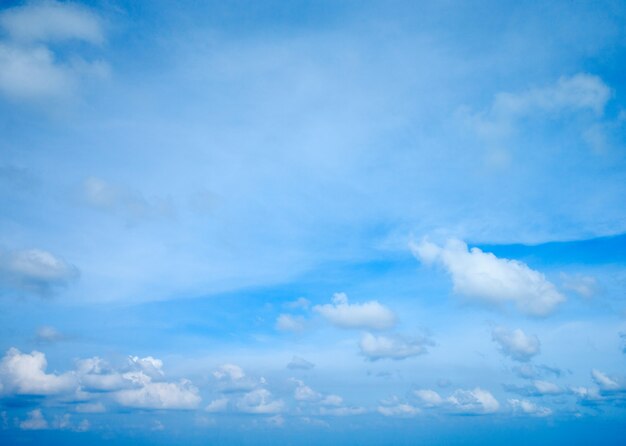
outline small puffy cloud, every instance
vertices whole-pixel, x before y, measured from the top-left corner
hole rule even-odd
[[[60,341],[66,337],[55,328],[51,326],[43,326],[38,328],[36,334],[35,338],[37,342],[44,343],[50,343]]]
[[[291,381],[297,384],[294,393],[294,399],[297,401],[308,401],[306,402],[318,401],[322,398],[321,394],[315,391],[304,383],[303,381],[294,379],[292,377]]]
[[[164,375],[162,368],[163,366],[163,362],[150,356],[144,358],[140,358],[136,356],[129,356],[128,360],[132,366],[133,366],[137,369],[142,371],[152,378],[156,378],[160,377]]]
[[[535,316],[544,316],[552,312],[565,298],[543,274],[530,268],[522,262],[497,257],[491,253],[484,252],[478,248],[469,249],[463,241],[451,239],[442,247],[425,240],[420,243],[411,243],[411,250],[418,259],[426,264],[441,264],[451,276],[455,292],[484,303],[499,305],[513,302],[522,313]]]
[[[227,410],[229,403],[229,399],[227,398],[220,398],[210,402],[205,408],[205,411],[213,413],[224,412]]]
[[[497,412],[500,406],[499,403],[489,391],[477,387],[471,390],[459,389],[455,390],[453,394],[446,398],[442,398],[437,392],[427,389],[415,391],[414,395],[419,398],[424,407],[431,408],[441,408],[453,413],[478,415],[479,414],[488,414]]]
[[[600,287],[596,278],[591,276],[562,274],[561,277],[563,288],[573,292],[585,298],[591,298],[599,293]]]
[[[16,348],[10,348],[0,362],[0,381],[2,384],[2,392],[17,395],[51,395],[65,393],[75,389],[77,385],[76,376],[71,373],[67,373],[59,375],[46,373],[47,361],[43,353],[36,351],[31,352],[30,354],[22,353]]]
[[[243,413],[258,414],[273,414],[281,412],[284,407],[284,401],[273,399],[271,392],[268,390],[261,387],[243,395],[236,403],[236,408]]]
[[[218,369],[213,372],[213,376],[219,380],[226,380],[237,381],[242,379],[246,376],[242,368],[236,365],[232,364],[223,364]]]
[[[492,332],[492,338],[499,346],[500,350],[504,355],[508,356],[517,361],[526,362],[536,355],[540,352],[540,341],[536,336],[525,334],[521,329],[509,330],[503,327],[496,327]]]
[[[295,316],[287,314],[280,314],[278,317],[275,325],[277,329],[283,331],[300,332],[304,330],[306,326],[306,322],[303,316]]]
[[[398,336],[376,336],[366,332],[362,337],[359,345],[361,353],[369,360],[374,361],[381,359],[392,359],[399,360],[423,354],[427,352],[426,345],[432,345],[432,342],[424,338],[419,338],[409,339]]]
[[[116,402],[121,405],[127,407],[150,409],[195,409],[200,404],[201,400],[198,390],[190,381],[184,379],[177,382],[155,382],[149,381],[144,383],[141,387],[121,390],[116,392],[113,397]]]
[[[333,295],[332,304],[318,305],[314,306],[313,310],[321,315],[332,324],[341,328],[382,330],[390,328],[394,326],[396,319],[395,314],[388,308],[384,306],[377,301],[371,301],[363,303],[350,304],[346,293],[337,293]]]
[[[499,403],[490,392],[480,388],[476,388],[472,390],[464,390],[460,389],[455,391],[447,400],[457,412],[472,414],[485,414],[497,412],[499,408]]]
[[[40,409],[36,409],[31,411],[27,413],[27,418],[19,423],[20,429],[25,430],[41,430],[48,429],[49,426],[47,421],[44,417]]]
[[[79,4],[51,1],[46,1],[7,9],[0,14],[0,25],[10,36],[14,40],[22,42],[46,42],[61,41],[71,39],[80,40],[96,44],[101,43],[104,39],[100,19],[89,10]]]
[[[222,364],[217,370],[213,371],[212,375],[218,382],[220,390],[224,392],[238,392],[251,390],[264,383],[264,379],[257,380],[247,376],[242,368],[234,364]]]
[[[442,405],[444,402],[443,398],[436,391],[429,389],[421,389],[414,391],[414,395],[421,401],[424,406],[429,407],[436,407]]]
[[[539,406],[527,400],[509,399],[508,402],[514,412],[521,413],[527,415],[539,417],[543,417],[551,415],[553,411],[548,408]]]
[[[606,391],[618,390],[621,387],[619,383],[604,373],[596,369],[592,369],[591,374],[592,378],[596,384],[600,387],[601,390]]]
[[[74,266],[46,251],[37,249],[22,250],[0,253],[0,281],[13,288],[42,295],[47,295],[55,289],[67,284],[78,277],[78,269]]]
[[[315,367],[315,364],[305,359],[298,356],[293,356],[292,360],[287,364],[287,368],[293,370],[309,370]]]

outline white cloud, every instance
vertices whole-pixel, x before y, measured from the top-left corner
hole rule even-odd
[[[47,42],[75,39],[97,44],[101,43],[104,38],[100,21],[90,10],[78,4],[47,1],[7,9],[0,14],[0,27],[4,28],[13,40],[24,42],[42,41]]]
[[[406,403],[399,403],[395,405],[382,405],[378,406],[377,411],[381,414],[388,417],[411,417],[416,415],[420,413],[420,409]]]
[[[276,329],[284,331],[300,332],[305,329],[306,323],[304,317],[300,316],[295,316],[287,314],[280,314],[277,319],[276,324]]]
[[[497,412],[500,406],[498,402],[490,392],[477,387],[471,390],[459,389],[455,390],[453,394],[444,399],[435,391],[428,389],[415,391],[413,395],[417,396],[425,407],[434,408],[442,408],[453,413],[474,414],[488,414]]]
[[[318,401],[323,397],[320,393],[315,391],[304,383],[303,381],[291,378],[291,381],[296,383],[296,388],[294,391],[294,399],[297,401],[305,401],[310,402],[314,401]]]
[[[562,393],[564,391],[556,384],[551,382],[540,380],[534,380],[532,384],[538,394],[543,395],[548,395],[552,394],[553,395]]]
[[[58,62],[59,58],[48,45],[53,42],[75,39],[94,44],[103,42],[103,34],[98,18],[84,7],[68,3],[44,2],[8,9],[0,13],[0,28],[4,30],[8,36],[8,40],[0,41],[0,92],[11,98],[31,100],[61,98],[70,95],[82,77],[107,77],[109,69],[108,65],[101,61],[86,61],[74,54],[68,58],[69,62]]]
[[[36,340],[39,342],[54,342],[62,340],[66,337],[55,328],[51,326],[42,326],[37,329],[36,336]]]
[[[290,369],[294,370],[298,369],[303,370],[309,370],[315,367],[315,364],[303,358],[297,356],[293,356],[292,360],[287,364],[287,368]]]
[[[434,407],[442,405],[444,402],[443,398],[439,395],[436,391],[428,389],[422,389],[414,391],[414,395],[419,398],[423,405],[427,407]]]
[[[210,402],[205,408],[205,411],[213,413],[221,412],[225,412],[227,410],[229,403],[229,399],[227,398],[220,398]]]
[[[20,429],[25,430],[39,430],[48,429],[49,426],[47,420],[44,418],[40,409],[36,409],[29,412],[26,420],[21,421],[19,424]]]
[[[303,297],[300,297],[294,301],[286,303],[285,305],[287,308],[294,309],[300,309],[305,310],[309,308],[311,302],[307,299]]]
[[[136,408],[157,409],[194,409],[200,404],[201,399],[198,393],[198,389],[189,381],[184,379],[177,382],[156,382],[148,381],[138,388],[120,390],[116,392],[113,397],[116,402],[123,406]]]
[[[234,392],[251,390],[264,383],[263,377],[259,380],[247,376],[242,368],[234,364],[224,364],[212,373],[215,379],[218,381],[220,389],[225,392]]]
[[[492,339],[499,344],[500,350],[504,355],[508,356],[517,361],[525,362],[529,360],[540,352],[540,342],[537,337],[525,334],[521,329],[509,330],[503,327],[496,327],[492,332]]]
[[[512,409],[516,412],[520,412],[524,414],[534,416],[541,417],[550,416],[553,412],[551,409],[544,407],[539,406],[527,400],[509,399],[508,402]]]
[[[390,328],[394,326],[396,319],[395,314],[389,309],[381,304],[377,301],[371,301],[360,304],[349,304],[346,293],[337,293],[333,295],[332,304],[318,305],[314,306],[313,310],[320,314],[332,324],[341,328],[382,330]]]
[[[142,371],[152,378],[156,378],[160,377],[164,375],[162,368],[163,366],[163,362],[150,356],[144,358],[140,358],[136,356],[129,356],[128,358],[131,365],[135,366],[137,369]]]
[[[408,339],[397,336],[376,336],[366,332],[362,337],[359,345],[361,353],[369,359],[373,361],[385,358],[399,360],[423,354],[427,352],[426,346],[432,344],[429,340],[422,338]]]
[[[456,410],[463,413],[483,413],[485,414],[497,412],[499,408],[499,403],[490,392],[480,388],[476,388],[472,390],[464,390],[460,389],[455,391],[447,400],[453,407]]]
[[[0,279],[8,285],[17,289],[45,295],[57,287],[66,285],[78,276],[78,269],[74,266],[46,251],[37,249],[22,250],[0,253]]]
[[[437,263],[443,265],[451,276],[455,292],[485,303],[499,305],[511,302],[523,313],[535,316],[545,316],[554,310],[565,298],[543,274],[530,268],[522,262],[497,257],[490,253],[486,253],[477,248],[468,249],[467,245],[459,240],[451,239],[442,247],[425,240],[420,243],[411,243],[411,249],[416,257],[426,264]]]
[[[284,407],[284,402],[281,400],[277,400],[273,399],[271,392],[263,388],[259,388],[245,394],[237,401],[236,406],[238,410],[244,413],[259,414],[273,414],[281,412]]]
[[[595,383],[599,386],[601,390],[617,390],[621,387],[618,382],[608,376],[604,373],[594,368],[591,372],[592,377]]]
[[[68,392],[76,388],[77,384],[75,375],[71,373],[67,373],[59,375],[45,373],[47,366],[47,362],[44,354],[35,350],[31,354],[21,353],[17,348],[10,348],[5,355],[0,363],[0,381],[3,387],[2,392],[21,395],[52,395]]]

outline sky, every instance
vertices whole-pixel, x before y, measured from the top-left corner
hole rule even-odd
[[[620,1],[575,2],[423,1],[251,1],[7,0],[0,2],[0,444],[265,445],[369,445],[624,444],[626,408],[626,5]]]

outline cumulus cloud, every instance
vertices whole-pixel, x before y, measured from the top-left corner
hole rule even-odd
[[[451,395],[446,398],[442,398],[438,393],[430,389],[418,390],[413,393],[420,401],[424,407],[431,408],[441,408],[452,413],[467,414],[488,414],[497,412],[500,406],[498,402],[490,392],[477,387],[471,390],[458,389]]]
[[[265,380],[262,378],[259,380],[246,376],[245,372],[240,366],[233,364],[223,364],[213,371],[213,376],[218,382],[219,389],[224,392],[237,392],[250,390],[256,388],[259,384],[264,384]]]
[[[295,316],[287,314],[281,314],[278,316],[275,327],[279,330],[285,331],[300,332],[305,329],[306,323],[304,317],[300,316]]]
[[[492,340],[499,344],[500,351],[505,355],[517,361],[526,362],[536,355],[540,352],[540,341],[536,336],[525,334],[521,329],[509,330],[503,327],[496,327],[492,332]]]
[[[337,293],[333,295],[332,304],[318,305],[314,306],[313,310],[321,315],[332,324],[340,328],[382,330],[390,328],[394,326],[396,319],[395,314],[388,308],[384,306],[377,301],[371,301],[363,303],[350,304],[346,293]]]
[[[259,388],[244,394],[236,403],[236,407],[240,412],[254,414],[273,414],[281,412],[284,407],[284,401],[274,399],[270,391],[264,388]]]
[[[66,285],[78,277],[78,269],[60,258],[46,251],[38,249],[28,249],[0,253],[0,279],[5,285],[18,290],[44,295],[48,295],[57,288]]]
[[[410,339],[397,336],[376,336],[370,333],[365,333],[362,337],[359,344],[361,353],[369,360],[374,361],[381,359],[391,359],[400,360],[426,353],[428,345],[432,345],[432,342],[425,338],[416,338]]]
[[[527,400],[509,399],[508,402],[514,412],[521,413],[527,415],[539,417],[543,417],[548,416],[552,414],[552,410],[548,408],[539,406]]]
[[[94,44],[100,44],[104,38],[100,20],[94,13],[82,6],[70,3],[48,2],[34,3],[7,9],[0,13],[0,27],[9,38],[0,42],[0,92],[11,98],[31,100],[35,99],[64,97],[71,93],[80,79],[84,77],[104,77],[108,75],[108,65],[100,60],[87,61],[74,54],[66,61],[60,61],[58,56],[50,47],[51,43],[69,40],[76,40]]]
[[[198,389],[188,380],[181,380],[178,382],[153,382],[149,379],[138,388],[134,388],[117,391],[114,395],[114,400],[123,406],[136,408],[153,409],[194,409],[200,404],[201,400]]]
[[[27,418],[19,423],[20,429],[25,430],[39,430],[48,429],[49,426],[47,421],[44,417],[40,409],[36,409],[31,411],[27,413]]]
[[[411,250],[418,259],[426,264],[441,264],[451,276],[455,292],[484,303],[499,305],[513,302],[522,313],[535,316],[544,316],[552,312],[565,298],[543,274],[530,268],[522,262],[497,257],[491,253],[484,252],[478,248],[468,250],[468,246],[460,240],[451,239],[442,247],[425,240],[419,243],[411,243]]]
[[[47,363],[46,357],[43,353],[36,351],[31,352],[30,354],[22,353],[16,348],[10,348],[5,355],[0,363],[0,383],[2,383],[2,392],[17,395],[53,395],[68,392],[76,388],[77,384],[76,377],[73,373],[67,373],[59,375],[46,373]]]
[[[292,360],[287,364],[287,368],[293,370],[309,370],[315,367],[315,364],[305,359],[298,356],[293,356]]]
[[[227,410],[229,403],[229,399],[227,398],[220,398],[210,402],[205,408],[206,411],[211,413],[224,412]]]

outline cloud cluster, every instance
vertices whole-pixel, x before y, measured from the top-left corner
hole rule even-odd
[[[370,333],[365,333],[362,337],[359,344],[361,354],[365,356],[368,360],[374,361],[385,358],[399,360],[427,353],[427,346],[432,345],[432,341],[423,337],[407,338],[396,335],[374,335]]]
[[[489,414],[497,412],[501,405],[489,391],[477,387],[471,390],[459,389],[455,390],[451,395],[445,398],[441,397],[436,391],[428,389],[414,390],[414,394],[425,408],[440,408],[451,413],[480,415],[478,414]]]
[[[535,316],[544,316],[552,312],[565,298],[543,274],[530,268],[525,264],[519,261],[500,258],[476,248],[469,250],[467,245],[460,240],[451,239],[442,247],[426,240],[419,243],[411,243],[410,247],[414,255],[424,264],[438,264],[443,266],[451,276],[455,292],[484,303],[498,305],[513,303],[523,313]]]
[[[346,293],[335,293],[331,304],[319,305],[314,306],[313,310],[322,316],[332,324],[340,328],[355,329],[386,330],[394,326],[396,321],[396,316],[391,310],[375,300],[363,303],[350,304]]]
[[[14,99],[35,100],[45,98],[57,98],[71,94],[77,83],[82,77],[106,77],[109,71],[107,64],[101,61],[87,61],[74,54],[65,61],[52,49],[51,44],[69,41],[79,41],[94,45],[98,45],[105,41],[101,21],[91,10],[79,4],[51,1],[42,1],[6,9],[0,15],[0,27],[9,38],[0,42],[0,93]]]
[[[492,338],[499,346],[500,350],[504,355],[508,356],[517,361],[526,362],[536,355],[540,353],[540,340],[535,336],[525,334],[521,329],[509,330],[503,327],[496,327],[492,332]]]
[[[100,358],[95,357],[77,361],[75,370],[61,374],[46,374],[47,362],[44,353],[34,351],[28,355],[14,348],[10,348],[0,363],[0,392],[6,395],[63,396],[73,396],[83,402],[82,412],[100,412],[104,407],[100,399],[111,401],[121,406],[148,409],[192,409],[198,406],[201,400],[197,389],[190,381],[182,379],[177,382],[165,381],[161,361],[151,357],[140,358],[135,356],[129,357],[126,366],[119,370],[112,367]]]
[[[508,402],[514,412],[521,413],[527,415],[539,417],[543,417],[551,415],[553,412],[552,410],[546,407],[542,407],[535,404],[527,400],[513,399],[509,399]]]
[[[224,364],[214,370],[212,374],[218,385],[221,394],[210,402],[205,408],[206,412],[217,413],[241,413],[265,415],[277,414],[283,411],[285,404],[283,400],[274,398],[273,394],[266,387],[267,381],[262,377],[258,379],[248,376],[240,366],[233,364]]]

